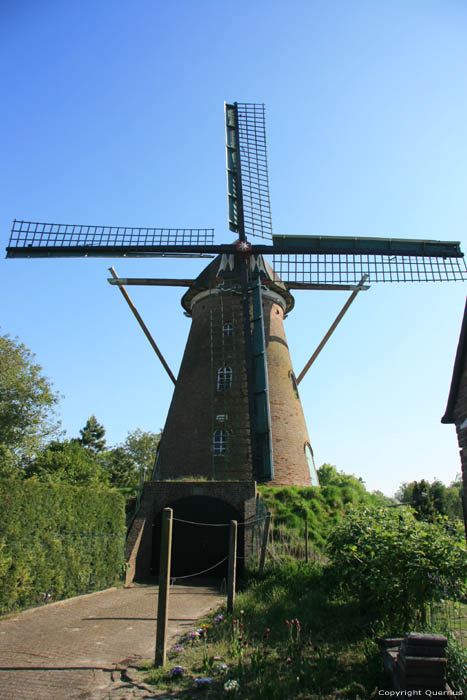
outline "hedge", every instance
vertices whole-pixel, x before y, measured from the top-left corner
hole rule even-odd
[[[5,479],[0,481],[0,495],[2,506],[0,513],[0,614],[36,605],[43,601],[56,600],[109,587],[121,577],[124,567],[125,516],[123,496],[108,489],[97,490],[89,487],[78,487],[60,483],[41,483],[32,478],[27,480]]]

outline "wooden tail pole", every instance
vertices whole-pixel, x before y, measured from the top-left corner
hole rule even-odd
[[[259,570],[262,573],[264,570],[266,558],[267,546],[269,534],[270,526],[270,521],[271,517],[269,512],[265,519],[261,552]]]
[[[159,576],[159,587],[156,636],[155,663],[156,666],[165,666],[166,660],[168,613],[171,560],[173,511],[170,507],[163,510],[162,523],[160,565]]]
[[[300,383],[320,353],[340,322],[359,292],[363,287],[364,283],[368,277],[368,274],[364,274],[358,285],[354,290],[340,312],[324,337],[309,360],[308,361],[296,380],[297,385]]]
[[[143,331],[157,355],[167,373],[174,384],[176,384],[176,380],[167,363],[144,322],[123,285],[117,285]],[[110,266],[109,270],[114,280],[119,280],[118,276],[114,268]]]
[[[229,537],[229,549],[228,572],[227,595],[227,612],[233,612],[235,601],[236,575],[237,542],[237,520],[230,520]]]

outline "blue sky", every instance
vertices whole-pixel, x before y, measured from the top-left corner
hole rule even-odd
[[[105,1],[4,0],[0,9],[2,94],[0,199],[1,243],[6,247],[12,219],[106,225],[215,227],[217,242],[231,242],[226,219],[223,101],[266,103],[270,185],[274,232],[290,234],[382,236],[460,241],[466,251],[467,5],[455,0],[370,2],[349,0],[218,2]],[[361,293],[300,388],[317,464],[329,462],[364,479],[368,487],[392,494],[403,481],[436,476],[448,484],[460,469],[455,429],[439,423],[445,409],[466,295],[464,283],[375,285]],[[157,431],[163,427],[173,388],[117,290],[106,283],[110,264],[123,276],[196,276],[203,266],[200,260],[53,260],[1,260],[2,332],[17,336],[37,354],[37,359],[64,397],[59,410],[68,436],[76,435],[92,412],[107,429],[108,443],[117,444],[134,428]],[[346,292],[299,292],[285,327],[297,375],[346,300]],[[178,369],[190,324],[179,305],[181,290],[134,288],[128,290],[175,373]]]

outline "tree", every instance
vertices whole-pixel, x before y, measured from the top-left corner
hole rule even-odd
[[[104,437],[105,435],[105,429],[96,419],[95,415],[91,415],[87,421],[83,429],[80,430],[81,437],[77,440],[81,445],[94,453],[100,453],[104,451],[106,442]]]
[[[35,363],[35,357],[30,350],[8,335],[0,336],[0,364],[2,368],[0,375],[0,453],[4,466],[22,466],[37,453],[46,441],[58,435],[60,425],[54,413],[60,396],[52,389],[52,384],[42,373],[42,367]]]
[[[122,446],[118,446],[106,452],[102,456],[103,465],[112,486],[119,488],[132,487],[138,487],[140,483],[140,478],[136,464],[131,456],[125,450]]]
[[[63,482],[79,486],[109,486],[108,474],[99,461],[99,457],[76,440],[65,440],[61,442],[53,441],[37,456],[35,460],[26,467],[26,477],[37,477],[40,481],[57,482]]]
[[[436,509],[431,494],[431,488],[429,483],[423,479],[419,482],[415,482],[413,487],[412,496],[412,504],[411,504],[415,511],[415,517],[418,519],[433,522],[436,517]]]
[[[462,483],[460,477],[447,487],[436,478],[431,484],[425,480],[411,482],[411,483],[402,483],[395,495],[400,502],[410,505],[415,509],[417,518],[433,522],[437,515],[446,516],[452,520],[459,519],[463,519],[462,502],[461,498],[462,492]]]
[[[119,487],[136,487],[140,485],[143,478],[150,477],[154,463],[160,436],[149,431],[144,432],[140,428],[129,432],[123,444],[112,449],[102,455],[103,463],[109,475],[112,485]]]
[[[123,448],[133,459],[138,469],[144,471],[147,476],[150,477],[154,464],[158,446],[161,436],[150,431],[142,431],[140,428],[129,432],[123,444]]]

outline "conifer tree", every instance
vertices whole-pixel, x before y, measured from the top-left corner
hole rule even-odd
[[[81,437],[77,441],[93,453],[99,453],[104,451],[106,443],[105,438],[105,428],[96,419],[95,415],[92,415],[87,421],[83,429],[80,430]]]

